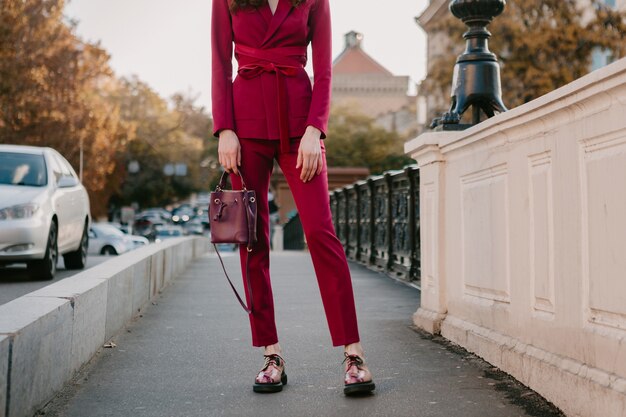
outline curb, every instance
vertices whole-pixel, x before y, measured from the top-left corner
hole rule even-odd
[[[209,239],[185,237],[147,246],[112,259],[80,273],[18,298],[0,306],[0,417],[30,417],[53,397],[84,363],[89,361],[99,348],[126,325],[132,318],[136,317],[151,300],[179,274],[183,272],[189,262],[208,251]]]

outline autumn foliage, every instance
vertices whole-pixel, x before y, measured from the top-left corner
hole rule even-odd
[[[331,167],[367,167],[372,174],[380,174],[386,170],[399,169],[414,161],[404,154],[403,146],[406,139],[395,132],[390,132],[375,124],[375,120],[348,107],[340,106],[334,106],[331,110],[330,120],[327,134],[328,138],[325,142],[327,164]]]
[[[489,30],[493,35],[490,41],[490,49],[497,55],[501,65],[503,99],[509,109],[537,98],[590,72],[593,50],[607,50],[616,59],[626,55],[626,14],[609,8],[602,1],[590,0],[589,4],[574,0],[508,0],[504,13],[490,24]],[[445,97],[444,103],[448,103],[455,60],[464,48],[463,34],[467,28],[450,13],[447,18],[436,24],[430,31],[444,33],[453,45],[442,45],[443,53],[429,64],[428,75],[420,88],[420,94]],[[431,116],[440,114],[445,108],[432,109]]]
[[[201,172],[200,163],[214,145],[204,142],[210,129],[210,118],[202,108],[198,109],[187,99],[179,97],[174,109],[164,100],[137,79],[126,80],[117,78],[109,66],[109,54],[98,45],[82,41],[75,33],[75,25],[63,16],[65,0],[1,0],[0,5],[0,143],[24,144],[53,147],[65,156],[78,172],[81,146],[84,158],[83,182],[89,192],[94,217],[105,215],[111,200],[124,204],[136,203],[141,206],[175,201],[208,184],[210,171]],[[163,174],[163,163],[170,162],[169,156],[190,165],[189,177],[172,179]],[[129,176],[124,165],[133,159],[144,162],[138,175]],[[207,130],[199,133],[198,125]]]

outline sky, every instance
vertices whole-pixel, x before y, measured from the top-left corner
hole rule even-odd
[[[82,39],[98,43],[111,54],[111,66],[118,76],[127,76],[135,74],[165,98],[179,92],[188,92],[198,97],[196,104],[205,106],[210,112],[210,95],[211,57],[210,38],[211,0],[69,0],[65,12],[66,16],[78,22],[77,33]],[[415,18],[426,6],[429,0],[395,0],[384,2],[367,0],[330,0],[333,32],[333,56],[335,57],[343,50],[345,33],[354,30],[364,34],[363,49],[395,75],[410,75],[413,81],[418,82],[425,77],[426,39],[424,32],[415,22]]]

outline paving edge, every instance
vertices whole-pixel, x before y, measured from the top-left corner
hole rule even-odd
[[[566,415],[582,416],[622,417],[626,408],[626,379],[619,376],[560,355],[535,347],[520,340],[452,316],[448,315],[441,325],[441,336],[469,350],[510,375],[537,392],[560,408]]]
[[[53,397],[98,350],[108,340],[133,319],[137,317],[151,300],[178,275],[184,270],[191,261],[209,251],[209,239],[198,237],[184,237],[150,245],[107,261],[73,276],[59,281],[0,306],[0,417],[31,417]]]
[[[421,338],[438,344],[442,346],[447,350],[462,357],[461,360],[471,364],[479,369],[483,372],[483,378],[494,381],[488,384],[493,386],[495,390],[503,393],[509,402],[518,406],[523,409],[528,416],[539,417],[565,417],[565,414],[551,402],[538,393],[509,374],[503,371],[475,353],[469,351],[464,347],[440,335],[431,333],[416,325],[410,326]]]

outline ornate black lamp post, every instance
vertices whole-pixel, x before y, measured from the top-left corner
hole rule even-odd
[[[480,109],[489,117],[494,116],[495,112],[503,112],[507,111],[501,97],[500,75],[497,57],[488,49],[488,40],[491,35],[486,27],[494,18],[502,13],[506,4],[506,0],[452,0],[448,6],[454,16],[462,20],[470,29],[463,36],[466,41],[466,50],[458,58],[454,70],[452,85],[452,101],[450,109],[439,118],[433,120],[432,127],[441,126],[441,130],[461,130],[480,122]],[[462,115],[471,105],[473,110],[472,125],[463,125],[459,124]]]

